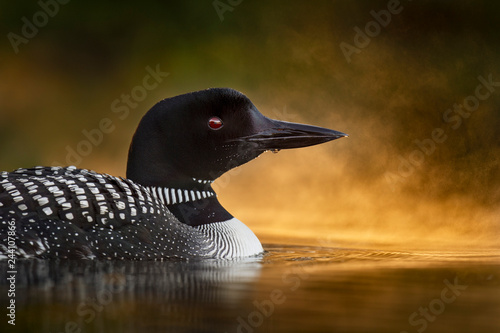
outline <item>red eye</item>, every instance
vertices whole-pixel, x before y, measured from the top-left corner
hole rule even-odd
[[[221,119],[215,116],[214,116],[209,119],[208,124],[209,128],[214,129],[212,130],[217,130],[223,127],[223,123]]]

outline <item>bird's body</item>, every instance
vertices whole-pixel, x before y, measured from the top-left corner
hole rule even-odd
[[[326,142],[345,135],[341,133],[311,126],[273,121],[261,115],[244,95],[229,89],[210,89],[163,100],[147,113],[136,131],[130,149],[126,179],[111,176],[73,167],[38,167],[0,173],[0,258],[15,257],[129,259],[148,260],[204,258],[233,258],[257,255],[264,252],[260,242],[250,229],[226,211],[218,202],[211,185],[212,181],[225,172],[254,158],[266,150],[292,148]],[[305,142],[298,143],[300,135]]]
[[[166,197],[170,194],[169,203],[191,202],[216,195],[211,191],[195,191],[161,188],[147,188],[132,181],[73,167],[39,167],[30,169],[20,169],[10,173],[5,172],[0,174],[0,225],[5,226],[16,224],[17,242],[16,257],[104,258],[113,259],[148,259],[177,258],[181,259],[214,257],[223,258],[255,255],[262,252],[262,247],[251,231],[239,221],[233,218],[228,220],[192,227],[178,221],[168,208]],[[231,239],[242,238],[251,241],[253,236],[255,240],[246,246],[237,243],[230,248],[223,245],[231,242],[221,242],[226,234]],[[0,244],[8,244],[7,238]],[[218,242],[221,246],[215,246]]]

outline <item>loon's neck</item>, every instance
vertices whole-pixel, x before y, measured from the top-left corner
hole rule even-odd
[[[226,211],[218,201],[215,193],[210,185],[211,181],[201,180],[194,179],[194,183],[190,186],[183,186],[183,188],[165,187],[148,187],[150,193],[168,207],[171,213],[181,222],[194,227],[206,224],[225,221],[232,219],[233,217],[230,213]],[[199,184],[204,184],[203,189],[199,189]]]
[[[216,258],[230,258],[254,256],[264,252],[261,243],[254,233],[243,223],[235,218],[222,207],[218,201],[215,193],[210,186],[210,182],[206,182],[203,190],[193,189],[168,187],[148,187],[150,193],[168,207],[171,213],[181,222],[197,229],[211,239],[213,243],[217,245],[210,254]],[[196,181],[200,183],[204,181]]]

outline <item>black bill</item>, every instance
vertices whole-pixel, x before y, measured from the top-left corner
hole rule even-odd
[[[256,144],[258,148],[266,150],[287,149],[306,147],[323,143],[347,136],[347,134],[337,131],[325,128],[309,125],[273,120],[269,119],[270,121],[260,128],[256,134],[251,135],[238,139],[246,142]]]

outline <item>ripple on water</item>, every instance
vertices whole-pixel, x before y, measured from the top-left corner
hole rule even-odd
[[[495,250],[467,251],[430,251],[426,252],[408,251],[393,251],[341,248],[315,247],[290,245],[276,244],[268,244],[264,246],[266,252],[264,262],[269,263],[310,261],[311,262],[328,264],[343,263],[348,263],[352,265],[361,264],[379,263],[380,264],[395,265],[399,264],[406,265],[439,265],[445,263],[495,263],[500,264],[500,252]]]

